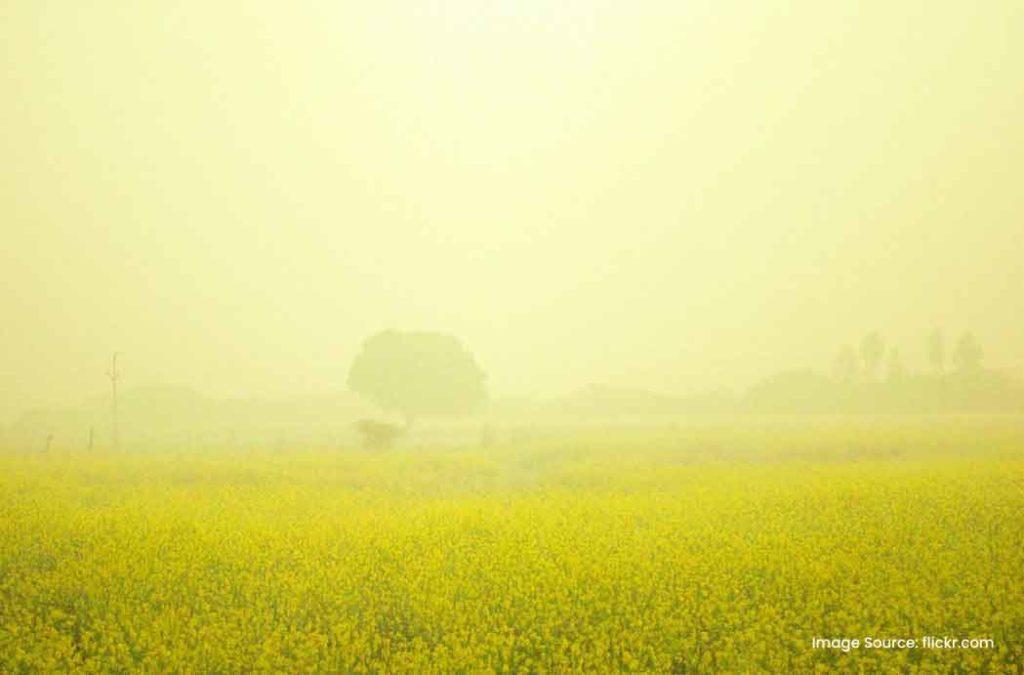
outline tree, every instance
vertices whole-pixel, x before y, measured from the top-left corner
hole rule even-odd
[[[968,374],[980,372],[981,366],[982,350],[975,336],[972,333],[968,332],[961,336],[957,343],[953,357],[954,365],[957,371],[962,374]]]
[[[928,356],[931,367],[940,375],[944,374],[945,368],[946,354],[944,337],[941,330],[937,329],[930,334],[928,341]]]
[[[893,347],[889,349],[887,365],[887,379],[891,382],[895,382],[903,380],[906,375],[906,371],[899,353],[898,349]]]
[[[850,383],[857,379],[859,368],[858,357],[855,349],[848,344],[841,348],[836,357],[833,365],[834,379],[839,382]]]
[[[883,340],[877,332],[872,332],[865,336],[861,343],[860,351],[863,362],[865,374],[869,379],[873,378],[879,367],[882,359],[885,353],[885,345]]]
[[[367,339],[352,364],[348,374],[347,383],[350,389],[372,401],[385,410],[401,414],[409,425],[419,415],[471,412],[486,399],[485,375],[473,357],[456,337],[439,333],[384,331]]]

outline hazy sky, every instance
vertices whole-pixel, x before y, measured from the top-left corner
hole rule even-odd
[[[910,368],[922,366],[925,337],[935,326],[978,333],[990,365],[1024,366],[1024,6],[1016,0],[944,3],[879,0],[848,2],[465,0],[442,2],[59,2],[12,0],[3,8],[0,246],[0,413],[102,393],[109,352],[122,350],[126,383],[180,382],[217,395],[312,393],[342,388],[349,362],[364,336],[386,327],[455,332],[478,355],[496,393],[560,393],[594,381],[679,392],[738,386],[781,367],[827,367],[839,345],[876,328],[899,345]]]

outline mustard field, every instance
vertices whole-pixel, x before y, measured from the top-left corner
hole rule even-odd
[[[391,451],[371,452],[348,447],[276,449],[203,447],[145,452],[9,452],[0,456],[0,672],[178,672],[715,672],[916,671],[1019,672],[1024,659],[1024,425],[1017,419],[832,420],[820,419],[685,422],[532,430],[528,425],[499,429],[485,448],[473,433],[450,430],[411,438]],[[813,638],[907,639],[929,636],[991,639],[991,646],[971,648],[814,648]]]

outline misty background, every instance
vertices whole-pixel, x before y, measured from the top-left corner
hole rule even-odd
[[[928,335],[941,327],[951,346],[967,330],[979,338],[987,368],[1012,376],[1024,373],[1024,206],[1019,193],[1024,164],[1024,87],[1019,86],[1024,8],[1007,0],[979,3],[871,2],[842,4],[799,0],[784,7],[736,2],[335,2],[214,4],[192,1],[167,4],[12,2],[5,9],[0,186],[0,378],[0,420],[10,421],[33,409],[104,401],[110,355],[121,351],[125,386],[194,392],[216,399],[322,400],[345,390],[345,374],[364,339],[382,329],[435,330],[457,335],[477,357],[494,398],[553,398],[596,384],[675,397],[742,391],[778,373],[809,367],[830,374],[840,349],[877,330],[910,371],[929,371]],[[261,414],[243,406],[238,424]]]

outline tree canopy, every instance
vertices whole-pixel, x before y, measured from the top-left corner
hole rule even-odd
[[[470,412],[486,399],[485,374],[472,355],[455,336],[432,332],[383,331],[367,339],[352,364],[347,379],[348,387],[388,411],[400,413],[408,420],[418,415],[460,413]]]

